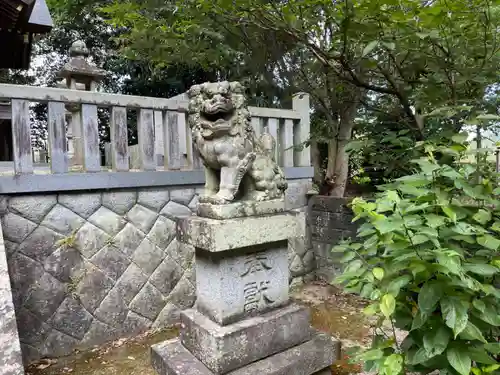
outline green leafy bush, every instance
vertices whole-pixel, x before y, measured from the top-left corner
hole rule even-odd
[[[497,372],[500,367],[498,356],[500,352],[500,278],[500,202],[496,199],[495,176],[482,173],[482,179],[477,179],[478,165],[462,163],[466,150],[465,137],[461,135],[446,144],[424,144],[425,156],[415,160],[418,172],[400,178],[390,185],[385,185],[373,202],[356,197],[351,204],[357,220],[363,220],[355,242],[346,241],[333,248],[332,252],[343,253],[344,273],[337,279],[349,292],[358,293],[372,302],[364,311],[377,318],[373,343],[369,350],[358,353],[357,359],[365,363],[366,370],[388,375],[400,374],[408,371],[426,373],[437,370],[442,374],[478,375]],[[396,338],[396,328],[408,333],[402,342]]]

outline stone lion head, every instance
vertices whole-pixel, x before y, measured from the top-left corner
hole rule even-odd
[[[187,93],[189,100],[189,124],[193,131],[200,131],[202,138],[214,138],[226,134],[235,135],[242,132],[246,132],[251,129],[250,122],[250,115],[246,105],[245,90],[242,84],[238,82],[209,82],[192,86]]]

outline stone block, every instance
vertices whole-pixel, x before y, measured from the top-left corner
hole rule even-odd
[[[131,262],[129,258],[125,256],[122,252],[113,246],[109,246],[107,245],[94,255],[90,260],[94,265],[107,275],[110,279],[117,280],[123,274],[128,267]]]
[[[170,197],[171,201],[178,203],[184,206],[187,206],[195,195],[195,189],[191,188],[184,188],[182,189],[174,189],[170,191]]]
[[[254,201],[241,201],[222,205],[218,205],[207,203],[198,203],[197,216],[215,219],[227,219],[243,217],[267,215],[279,213],[285,211],[285,201],[283,198],[274,200],[258,202]]]
[[[169,200],[169,190],[162,188],[164,189],[150,189],[138,192],[138,199],[137,203],[149,208],[157,212],[161,210]]]
[[[133,207],[137,199],[137,195],[135,191],[113,191],[103,193],[102,200],[102,205],[120,215],[123,215]]]
[[[216,322],[223,325],[232,323],[242,318],[256,315],[284,305],[288,302],[289,281],[288,252],[286,242],[282,241],[251,248],[252,252],[240,252],[212,253],[198,249],[196,255],[196,276],[197,308]]]
[[[166,256],[164,251],[163,251],[154,244],[146,237],[142,242],[137,248],[132,257],[133,262],[137,265],[149,276],[153,273]]]
[[[35,195],[33,196],[15,196],[10,198],[9,203],[9,208],[14,211],[18,213],[27,219],[37,223],[41,223],[43,219],[48,213],[57,203],[57,195]]]
[[[88,222],[86,222],[80,229],[76,234],[74,243],[75,242],[74,246],[81,252],[84,257],[90,258],[109,242],[111,238],[108,234],[101,229],[94,225]]]
[[[1,223],[3,231],[3,235],[5,239],[15,243],[20,243],[32,232],[36,229],[37,225],[19,215],[10,212],[3,217]]]
[[[150,283],[146,283],[139,293],[132,301],[130,305],[130,309],[140,315],[140,316],[148,318],[150,320],[154,321],[166,304],[166,301],[162,294],[152,285]]]
[[[287,350],[228,373],[228,375],[311,375],[324,369],[334,363],[337,357],[339,343],[334,341],[328,336],[324,334],[317,334],[313,339]],[[175,339],[158,344],[152,347],[152,365],[159,375],[214,375],[218,374],[211,371],[182,345],[179,340]]]
[[[57,203],[52,209],[45,217],[41,224],[61,234],[68,236],[72,235],[75,232],[82,227],[85,222],[85,220],[67,208]]]
[[[120,232],[126,224],[126,220],[112,211],[102,206],[88,218],[88,221],[108,234],[113,236]]]
[[[175,220],[185,218],[192,216],[192,211],[188,207],[173,201],[169,201],[166,206],[162,209],[161,214],[171,219]]]
[[[101,193],[89,193],[87,192],[83,194],[60,194],[58,197],[58,202],[84,218],[86,219],[92,215],[101,205]]]
[[[309,309],[295,305],[291,305],[257,317],[242,320],[234,324],[221,327],[194,309],[187,310],[181,313],[181,343],[198,359],[212,371],[219,374],[228,372],[300,344],[311,339],[312,331],[309,321]]]
[[[148,233],[151,228],[155,222],[157,217],[157,213],[147,208],[137,204],[128,212],[126,216],[129,221],[137,228],[144,232],[144,233]]]
[[[219,220],[207,218],[192,217],[179,221],[177,227],[177,236],[180,241],[201,249],[212,252],[222,252],[228,250],[286,240],[299,234],[304,224],[296,214],[290,213],[284,213],[269,216],[249,217],[223,220]]]
[[[29,257],[42,263],[43,263],[48,256],[57,248],[56,243],[64,238],[63,236],[44,226],[39,226],[19,245],[18,251]]]
[[[165,250],[174,238],[175,236],[175,229],[176,225],[174,221],[162,216],[159,216],[148,234],[148,238],[160,248],[160,249]]]

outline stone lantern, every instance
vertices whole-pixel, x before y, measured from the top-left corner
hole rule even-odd
[[[58,87],[84,91],[96,91],[98,83],[106,76],[107,72],[88,61],[89,52],[84,42],[80,40],[73,43],[69,50],[70,59],[63,67],[58,76],[63,79],[58,83]],[[68,148],[71,165],[83,165],[82,123],[81,120],[81,106],[69,104],[65,108],[71,113],[68,130]]]

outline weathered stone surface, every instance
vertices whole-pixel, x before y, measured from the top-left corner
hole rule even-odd
[[[128,305],[146,283],[148,278],[139,267],[132,263],[125,272],[115,285],[115,290],[116,288],[119,294],[126,305]]]
[[[76,346],[78,345],[79,341],[75,338],[58,331],[54,330],[49,334],[46,340],[42,349],[42,355],[48,355],[49,353],[54,356],[65,356],[71,354]]]
[[[5,215],[8,211],[8,205],[9,197],[5,195],[0,195],[0,217]]]
[[[151,228],[155,222],[157,217],[157,213],[143,206],[137,204],[128,212],[126,216],[129,221],[137,228],[144,232],[144,233],[148,233]]]
[[[167,301],[174,304],[183,310],[189,308],[193,306],[197,298],[196,294],[196,290],[189,277],[189,273],[186,271],[182,278],[168,297]]]
[[[44,342],[50,332],[51,328],[49,325],[43,322],[33,313],[29,311],[25,308],[22,307],[17,309],[16,314],[18,325],[20,329],[20,334],[21,342],[27,344],[34,346],[37,346]]]
[[[112,211],[104,207],[100,207],[95,213],[88,218],[88,221],[96,226],[101,229],[108,234],[113,236],[117,234],[126,224],[126,220]]]
[[[63,282],[70,282],[72,278],[80,274],[84,266],[84,260],[79,251],[73,248],[60,247],[45,260],[44,265],[44,269],[54,277]]]
[[[223,325],[230,324],[244,317],[253,316],[284,305],[289,301],[289,274],[286,241],[281,246],[273,245],[266,250],[255,253],[239,255],[225,254],[226,256],[214,256],[207,252],[197,250],[196,257],[196,280],[197,308],[216,322]]]
[[[48,320],[54,313],[65,298],[66,290],[65,286],[63,284],[48,273],[44,273],[40,279],[32,286],[31,292],[25,302],[25,307],[29,310],[37,313],[38,316],[44,321]]]
[[[178,307],[171,303],[167,303],[163,309],[160,313],[151,327],[153,329],[158,329],[170,326],[179,322],[180,320],[180,315],[181,311]]]
[[[89,328],[94,318],[83,308],[83,306],[71,296],[65,299],[51,319],[51,325],[56,329],[70,336],[77,338],[81,340]]]
[[[75,246],[85,257],[90,258],[108,243],[112,239],[106,232],[94,225],[88,222],[86,222],[75,235]]]
[[[169,219],[162,216],[159,216],[148,234],[148,238],[162,250],[166,249],[175,236],[175,230],[176,226],[175,222]]]
[[[224,220],[218,220],[206,218],[192,217],[178,222],[177,229],[177,236],[180,241],[205,250],[213,252],[220,252],[233,249],[286,240],[296,235],[299,231],[302,225],[296,215],[287,213],[268,216],[239,218]]]
[[[9,271],[11,283],[15,289],[21,296],[23,303],[26,298],[32,285],[39,280],[40,280],[44,273],[43,267],[37,262],[26,256],[18,252],[13,255],[9,261]],[[16,302],[16,306],[19,306]]]
[[[275,152],[277,145],[277,140],[267,132],[257,137],[252,126],[242,85],[238,82],[220,82],[212,83],[208,82],[203,84],[192,86],[188,92],[189,102],[188,123],[191,129],[193,142],[204,165],[206,180],[206,191],[202,201],[220,204],[224,204],[239,200],[270,200],[282,198],[287,187],[286,177],[277,162]]]
[[[4,240],[4,245],[7,258],[8,259],[16,252],[19,246],[19,244],[6,240]]]
[[[307,247],[305,235],[303,236],[297,237],[293,237],[289,239],[289,248],[295,253],[301,257],[303,257],[305,253],[306,253],[308,249]]]
[[[286,209],[293,209],[302,207],[307,206],[308,197],[307,199],[307,192],[311,189],[312,185],[311,181],[305,180],[300,180],[298,181],[289,182],[288,187],[285,193]]]
[[[290,268],[290,272],[293,277],[303,274],[304,270],[304,267],[300,258],[298,255],[295,255],[291,263]]]
[[[170,191],[170,200],[174,202],[178,203],[184,206],[188,206],[188,205],[194,196],[195,194],[195,189],[193,188],[189,188],[185,187],[187,188],[178,189],[174,189]]]
[[[57,204],[45,217],[41,224],[61,234],[69,236],[74,232],[78,230],[86,221],[72,211],[61,205]]]
[[[72,211],[86,219],[92,215],[102,205],[101,200],[102,196],[101,193],[88,193],[82,194],[74,193],[72,194],[60,194],[58,197],[58,202]]]
[[[149,282],[153,285],[165,296],[169,294],[177,284],[183,275],[183,271],[181,267],[173,260],[167,256],[150,277]]]
[[[336,349],[337,343],[333,342],[329,336],[322,334],[317,334],[313,339],[302,344],[287,350],[228,373],[227,375],[308,375],[313,374],[331,365],[336,359]],[[185,348],[181,344],[179,340],[175,339],[152,346],[151,358],[153,367],[160,375],[216,375],[211,371]]]
[[[166,253],[176,262],[180,265],[182,269],[186,269],[191,266],[195,251],[194,247],[180,242],[175,239],[174,238],[167,248]]]
[[[164,188],[162,189],[152,189],[144,190],[139,192],[138,197],[137,203],[157,212],[161,210],[169,200],[169,190]]]
[[[142,269],[147,275],[151,275],[166,256],[164,252],[155,245],[146,237],[142,242],[137,248],[134,254],[133,253],[132,261]]]
[[[117,338],[121,335],[121,332],[117,329],[108,325],[103,323],[96,319],[94,319],[89,329],[82,340],[77,347],[84,349],[89,348],[96,345],[102,344],[103,342],[110,341]]]
[[[166,303],[166,301],[162,294],[152,285],[150,283],[146,283],[139,293],[132,301],[130,305],[130,309],[138,314],[151,320],[155,320],[158,315],[164,307]]]
[[[309,320],[310,316],[307,308],[292,305],[260,316],[243,320],[231,325],[221,327],[194,309],[186,310],[181,313],[182,330],[180,339],[182,344],[198,359],[213,372],[223,374],[305,342],[311,339],[312,335]]]
[[[48,256],[57,248],[56,243],[65,237],[44,226],[38,226],[19,246],[17,250],[31,258],[43,263]]]
[[[10,210],[18,213],[25,218],[36,223],[41,223],[44,218],[57,203],[57,195],[40,195],[26,196],[15,196],[10,198],[9,203],[9,208]]]
[[[101,271],[89,263],[88,262],[82,279],[78,285],[76,293],[84,307],[91,313],[93,313],[108,293],[114,284],[113,280],[108,277]]]
[[[217,205],[208,203],[199,203],[197,211],[198,216],[203,217],[217,219],[226,219],[252,216],[269,215],[279,213],[285,211],[285,203],[284,199],[278,199],[260,202],[252,201],[237,201],[233,203],[221,205]]]
[[[21,243],[38,225],[16,214],[12,213],[8,213],[7,215],[3,216],[1,221],[3,232],[4,239],[17,243]]]
[[[12,300],[11,285],[9,276],[5,249],[3,244],[2,227],[0,224],[0,373],[3,375],[20,375],[24,374],[21,350],[18,332],[14,305]]]
[[[128,313],[128,307],[126,303],[122,297],[122,294],[119,288],[114,287],[108,294],[96,310],[95,309],[94,315],[101,321],[113,327],[117,327],[125,320]]]
[[[125,254],[130,257],[135,251],[144,238],[145,234],[139,230],[133,225],[128,222],[125,227],[116,235],[114,239],[113,244]]]
[[[144,332],[150,328],[152,324],[148,319],[133,312],[134,311],[129,311],[128,315],[120,329],[120,333],[124,336],[132,336],[136,334]]]
[[[316,264],[314,253],[313,251],[308,251],[303,258],[303,262],[305,271],[308,272],[312,271],[315,268]]]
[[[91,262],[113,280],[117,280],[125,271],[131,262],[131,260],[127,257],[119,250],[113,246],[108,245],[103,248],[90,259]]]
[[[200,195],[196,194],[195,195],[189,204],[188,207],[192,212],[197,212],[197,210],[199,202],[199,196]]]
[[[114,191],[103,193],[102,198],[102,205],[107,208],[120,215],[123,215],[129,211],[133,207],[136,202],[137,198],[137,193],[134,191]]]
[[[162,209],[161,214],[168,217],[174,220],[178,219],[185,218],[192,216],[192,214],[191,210],[187,207],[178,203],[171,201],[169,202],[168,202],[166,206]]]

